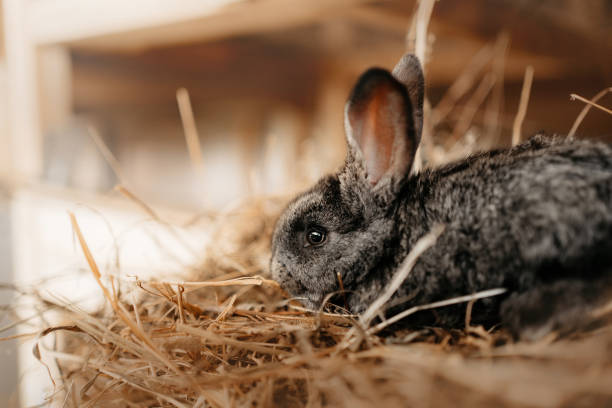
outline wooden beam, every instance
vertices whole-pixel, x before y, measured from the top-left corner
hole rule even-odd
[[[41,129],[57,129],[65,126],[72,116],[72,110],[73,106],[72,99],[72,64],[69,50],[65,47],[61,46],[44,47],[38,51],[38,62],[39,98],[39,106]]]
[[[69,44],[91,47],[118,49],[133,49],[203,40],[276,30],[308,23],[342,11],[351,6],[364,3],[369,0],[308,0],[261,0],[257,1],[235,0],[182,0],[179,7],[175,2],[164,0],[107,0],[103,2],[85,2],[81,0],[41,0],[29,3],[27,24],[31,38],[37,45],[56,44]]]
[[[2,4],[2,1],[0,0],[0,59],[3,59],[5,56],[5,49],[4,30],[4,16]]]
[[[41,44],[74,42],[89,38],[100,37],[115,33],[130,32],[136,30],[182,22],[198,16],[207,16],[215,14],[228,5],[241,2],[241,0],[181,0],[181,5],[163,0],[132,0],[128,1],[118,0],[92,1],[68,0],[41,0],[34,2],[29,2],[27,24],[30,28],[30,33],[34,42]]]
[[[216,104],[223,101],[254,99],[283,101],[305,107],[312,105],[312,90],[321,72],[321,61],[309,52],[280,44],[274,45],[258,39],[230,39],[213,43],[154,49],[138,54],[101,53],[81,50],[73,52],[72,60],[74,65],[73,83],[75,107],[79,110],[100,109],[117,111],[165,106],[176,115],[175,91],[181,87],[188,88],[195,110],[209,102]]]

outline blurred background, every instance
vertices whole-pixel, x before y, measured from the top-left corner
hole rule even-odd
[[[148,205],[181,219],[203,210],[217,211],[253,197],[290,194],[340,165],[344,156],[343,105],[357,76],[372,65],[390,69],[403,53],[414,50],[418,39],[425,62],[429,114],[422,156],[425,165],[436,165],[479,148],[509,145],[527,66],[533,66],[534,78],[522,132],[523,138],[539,130],[567,134],[584,105],[568,97],[573,92],[589,99],[612,84],[612,2],[608,0],[439,0],[428,10],[415,0],[184,0],[177,2],[162,0],[0,0],[0,282],[35,282],[68,266],[76,254],[66,210],[79,204],[79,217],[94,249],[109,239],[98,212],[112,225],[128,225],[140,211],[133,203],[121,198],[112,187],[122,183]],[[22,361],[18,372],[17,342],[4,342],[0,344],[0,400],[23,405],[40,402],[42,392],[31,382],[30,392],[16,393],[18,382],[30,368]],[[610,140],[611,116],[593,108],[578,129],[577,136]],[[159,265],[142,239],[134,236],[122,262],[131,266]],[[0,303],[9,303],[13,292],[1,290]],[[612,95],[606,95],[598,102],[610,107]],[[75,288],[62,284],[65,293]],[[2,315],[0,325],[8,323]]]

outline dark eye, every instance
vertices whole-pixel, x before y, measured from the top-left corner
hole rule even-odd
[[[307,230],[306,237],[309,244],[313,246],[317,246],[322,244],[325,242],[326,238],[326,232],[324,229],[317,227],[313,228],[311,228]]]

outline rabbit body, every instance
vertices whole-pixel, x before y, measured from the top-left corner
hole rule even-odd
[[[612,260],[612,150],[608,145],[586,142],[571,142],[544,136],[535,136],[527,142],[512,149],[488,152],[434,171],[427,171],[408,180],[404,193],[398,196],[393,217],[395,224],[384,245],[387,250],[373,268],[351,290],[356,291],[349,298],[349,308],[358,314],[376,298],[417,240],[441,222],[446,228],[434,246],[423,254],[396,295],[396,299],[410,298],[410,304],[423,304],[497,287],[507,288],[511,294],[504,305],[502,318],[516,331],[523,331],[533,324],[553,324],[553,329],[570,322],[575,316],[552,316],[543,305],[529,305],[536,310],[523,310],[528,316],[511,316],[520,312],[511,307],[519,298],[512,294],[526,294],[538,297],[553,286],[559,285],[558,300],[546,299],[547,305],[557,300],[568,305],[561,313],[586,306],[593,296],[582,299],[582,293],[573,294],[567,287],[585,287],[592,282],[594,295],[611,270]],[[493,298],[483,300],[475,320],[495,321],[500,299]],[[464,322],[463,309],[455,307],[445,314],[438,312],[440,323],[453,326]],[[553,317],[569,321],[550,322]]]
[[[550,331],[579,325],[586,309],[604,301],[609,291],[612,274],[612,147],[608,144],[537,135],[517,147],[481,153],[444,167],[415,174],[409,172],[419,139],[422,120],[422,75],[416,57],[406,56],[391,75],[382,70],[371,70],[362,77],[347,104],[346,123],[349,152],[344,166],[335,174],[323,178],[311,189],[295,199],[278,221],[273,239],[272,274],[288,292],[313,308],[319,307],[328,294],[339,291],[341,282],[346,293],[330,299],[354,313],[361,313],[380,295],[416,242],[437,224],[446,226],[434,245],[423,253],[406,279],[389,303],[388,314],[413,306],[493,288],[507,288],[506,295],[479,300],[472,313],[473,321],[495,323],[501,320],[513,333],[534,337]],[[464,324],[465,311],[465,305],[437,309],[435,315],[423,313],[411,323],[425,323],[435,316],[436,323],[451,327]]]

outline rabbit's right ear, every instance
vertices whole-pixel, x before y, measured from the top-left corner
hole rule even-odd
[[[345,127],[348,146],[347,170],[352,171],[359,178],[364,179],[373,191],[391,190],[392,193],[409,174],[420,138],[422,124],[423,82],[419,64],[415,56],[403,57],[394,71],[394,75],[383,69],[373,68],[362,75],[355,86],[345,108]]]

